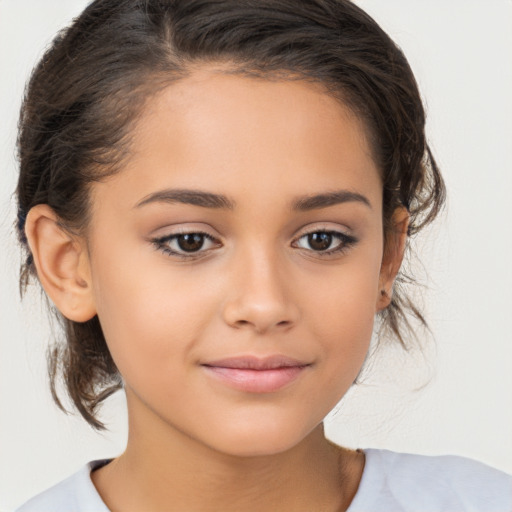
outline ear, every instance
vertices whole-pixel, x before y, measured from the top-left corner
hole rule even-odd
[[[393,291],[393,284],[401,266],[404,254],[408,233],[410,215],[405,207],[399,207],[394,212],[391,219],[391,226],[386,234],[386,238],[379,280],[379,288],[377,302],[377,312],[385,309],[391,303]]]
[[[68,319],[77,322],[84,322],[94,317],[96,313],[91,286],[89,259],[84,240],[71,234],[62,227],[56,214],[48,205],[42,204],[34,207],[28,212],[25,229],[27,238],[39,279],[45,291],[58,309]]]

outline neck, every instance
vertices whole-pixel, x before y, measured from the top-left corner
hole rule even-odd
[[[167,510],[171,502],[174,510],[200,511],[205,512],[222,510],[226,512],[243,510],[247,512],[266,510],[278,511],[346,510],[357,490],[364,463],[364,455],[335,446],[325,438],[322,424],[316,428],[297,445],[282,452],[264,456],[239,457],[219,452],[176,430],[170,432],[167,423],[153,429],[130,420],[130,435],[125,453],[103,468],[93,473],[93,481],[106,504],[113,511]]]

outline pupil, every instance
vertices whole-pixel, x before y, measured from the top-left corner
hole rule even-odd
[[[329,248],[332,242],[332,235],[328,233],[322,232],[317,233],[313,233],[308,235],[308,242],[311,248],[321,251],[321,250],[325,250]]]
[[[203,235],[199,234],[183,234],[178,237],[177,241],[180,248],[184,251],[189,252],[193,252],[201,249],[204,243],[204,239]]]

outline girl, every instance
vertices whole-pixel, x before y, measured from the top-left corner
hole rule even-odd
[[[403,55],[376,23],[353,4],[345,0],[259,1],[98,0],[92,3],[67,31],[59,35],[32,75],[22,112],[19,141],[18,230],[27,252],[21,284],[35,275],[62,316],[67,344],[51,353],[52,391],[61,374],[74,405],[95,429],[104,427],[97,417],[98,405],[121,387],[125,389],[129,416],[129,438],[125,452],[113,460],[94,461],[77,474],[29,502],[19,510],[110,510],[114,511],[301,510],[509,510],[512,506],[512,482],[508,476],[467,459],[421,457],[374,450],[354,451],[335,446],[324,437],[322,421],[358,377],[368,352],[375,314],[402,345],[410,341],[408,313],[423,317],[395,283],[409,238],[433,220],[445,199],[443,182],[424,136],[424,113],[415,81]]]

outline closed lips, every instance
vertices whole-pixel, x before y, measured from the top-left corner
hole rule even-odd
[[[310,363],[305,362],[284,356],[279,355],[265,358],[260,358],[249,356],[230,358],[203,363],[203,366],[222,368],[253,370],[257,370],[261,371],[268,370],[273,370],[281,368],[300,367],[309,366]]]
[[[208,375],[236,390],[251,393],[272,393],[280,390],[295,381],[311,364],[280,355],[264,358],[250,357],[238,357],[213,361],[206,363],[202,365]]]

